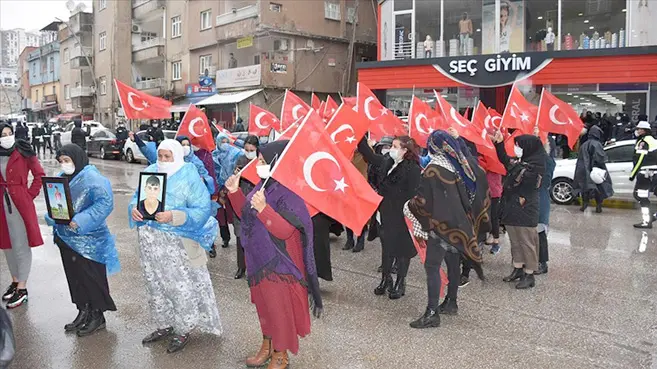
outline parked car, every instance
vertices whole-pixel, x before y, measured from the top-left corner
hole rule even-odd
[[[138,147],[136,143],[129,139],[125,143],[123,150],[124,155],[126,162],[132,163],[140,161],[145,161],[147,160],[143,155]],[[163,130],[164,135],[166,139],[174,139],[175,137],[176,131],[168,130]],[[146,142],[147,140],[147,130],[139,131],[136,134],[139,138]]]
[[[120,159],[122,153],[121,150],[121,142],[117,140],[115,134],[109,130],[105,129],[101,129],[91,134],[87,143],[87,152],[89,156],[96,155],[102,159],[112,158],[116,159]]]
[[[615,198],[631,198],[633,195],[634,183],[629,181],[630,173],[633,167],[633,160],[635,140],[623,140],[608,145],[604,147],[607,157],[606,167],[612,180]],[[566,205],[574,202],[578,195],[577,191],[573,188],[573,183],[576,163],[577,159],[561,159],[556,161],[556,165],[550,190],[550,196],[555,203],[561,205]]]
[[[89,142],[89,137],[99,130],[107,130],[101,123],[93,121],[85,121],[82,123],[82,127],[85,131],[90,126],[90,136],[86,138]],[[74,127],[74,122],[71,122],[66,125],[61,134],[61,138],[60,138],[62,146],[66,145],[71,143],[71,133]]]

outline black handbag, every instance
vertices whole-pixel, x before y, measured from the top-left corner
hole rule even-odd
[[[12,326],[11,321],[5,309],[0,308],[0,369],[7,368],[13,360],[15,353],[15,340]]]

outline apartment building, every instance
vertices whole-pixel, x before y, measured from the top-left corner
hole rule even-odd
[[[41,43],[41,35],[37,33],[27,32],[23,29],[4,30],[0,30],[0,66],[5,67],[17,67],[19,56],[25,47],[38,47]]]
[[[33,120],[39,119],[46,120],[59,114],[60,84],[60,45],[58,41],[54,41],[49,44],[42,46],[28,54],[27,58],[29,75],[28,77],[30,89],[30,94],[32,102],[32,111],[28,119]],[[54,22],[47,27],[58,29],[62,22]]]
[[[207,0],[190,0],[185,3],[173,0],[167,2],[167,28],[170,32],[167,41],[168,78],[172,96],[179,97],[184,94],[187,99],[175,103],[182,108],[195,99],[195,91],[208,92],[198,85],[212,76],[218,92],[215,105],[207,106],[206,114],[229,126],[239,117],[246,121],[249,103],[254,102],[273,111],[279,111],[285,89],[293,90],[309,102],[311,92],[322,94],[355,93],[355,62],[374,60],[376,56],[376,2],[372,0],[337,0],[315,1],[282,0],[270,1],[246,0],[219,1]],[[349,57],[350,46],[354,51],[353,61]],[[355,33],[353,29],[354,20],[357,25]]]
[[[96,83],[93,77],[93,13],[78,12],[70,16],[68,23],[62,23],[59,28],[60,56],[60,84],[62,91],[62,95],[59,101],[59,107],[63,114],[59,118],[63,120],[69,120],[80,116],[91,119],[95,114],[96,90]]]
[[[166,13],[166,0],[132,0],[132,7],[131,43],[132,51],[132,78],[131,82],[134,87],[151,95],[158,96],[165,96],[167,89],[165,75],[166,65],[165,58],[166,34],[164,18]]]
[[[94,115],[94,120],[98,121],[109,127],[114,127],[117,121],[123,114],[113,80],[117,79],[127,83],[132,80],[132,68],[131,64],[132,58],[132,8],[127,1],[93,0],[93,60],[95,75],[97,79],[96,95],[97,101],[97,110]]]
[[[0,67],[0,114],[4,115],[8,114],[17,113],[20,111],[20,96],[18,93],[18,84],[17,67]]]
[[[39,48],[38,47],[28,46],[20,53],[19,57],[17,70],[19,86],[18,87],[18,92],[20,96],[20,103],[21,111],[26,113],[32,111],[33,107],[31,97],[31,93],[29,77],[29,68],[28,55]]]

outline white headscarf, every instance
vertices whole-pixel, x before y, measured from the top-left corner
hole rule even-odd
[[[166,150],[170,151],[173,155],[174,162],[168,162],[164,163],[159,161],[159,159],[157,163],[158,167],[158,172],[166,173],[169,178],[173,175],[183,167],[185,163],[184,158],[184,152],[181,144],[177,140],[171,139],[164,139],[158,147],[158,153],[160,149],[161,150]]]

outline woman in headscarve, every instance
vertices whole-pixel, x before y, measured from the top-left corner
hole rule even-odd
[[[381,222],[380,232],[381,236],[383,265],[381,282],[374,290],[375,295],[382,295],[389,291],[389,299],[398,299],[405,295],[405,281],[410,261],[417,253],[405,222],[403,211],[403,205],[415,195],[420,179],[420,172],[418,148],[414,140],[406,136],[394,138],[389,154],[385,156],[374,153],[371,147],[363,139],[359,144],[358,149],[368,163],[377,167],[381,179],[377,189],[383,199],[379,207]],[[397,279],[394,285],[391,274],[394,258],[398,264]]]
[[[249,135],[244,142],[244,156],[242,156],[238,159],[235,170],[235,174],[239,173],[251,160],[257,158],[259,146],[260,146],[258,137],[254,135]],[[241,221],[238,215],[233,221],[234,230],[236,237],[237,267],[237,271],[234,277],[236,279],[240,279],[244,277],[246,272],[246,265],[243,246],[242,246],[240,234],[241,232]],[[255,185],[245,179],[240,178],[239,185],[240,191],[246,196],[252,191]]]
[[[212,153],[216,174],[216,181],[219,191],[218,200],[220,207],[217,212],[216,217],[219,222],[220,230],[220,234],[223,242],[222,247],[228,248],[230,240],[230,231],[229,224],[233,223],[233,216],[234,212],[231,205],[227,200],[227,194],[224,185],[226,181],[234,172],[238,159],[244,155],[241,149],[235,146],[231,145],[229,136],[224,132],[219,132],[216,138],[217,149]]]
[[[440,323],[439,314],[455,315],[458,311],[457,298],[459,283],[461,255],[465,256],[473,265],[482,279],[481,266],[482,259],[477,240],[480,225],[488,220],[488,190],[483,171],[472,166],[477,165],[475,159],[468,160],[468,155],[458,141],[447,132],[440,130],[432,133],[428,141],[429,155],[431,159],[424,172],[416,196],[407,203],[404,210],[405,215],[413,221],[413,232],[416,237],[427,240],[427,251],[425,265],[425,270],[427,277],[428,302],[425,314],[409,325],[414,328],[438,327]],[[440,268],[444,258],[447,266],[449,282],[447,295],[443,303],[439,305],[440,277]],[[481,172],[478,177],[476,170]]]
[[[516,289],[527,289],[535,286],[534,272],[538,270],[538,253],[539,243],[537,229],[539,217],[539,190],[545,170],[546,154],[543,145],[538,137],[531,135],[520,135],[514,139],[514,149],[517,160],[512,162],[507,154],[504,146],[502,133],[497,131],[494,138],[498,158],[508,171],[503,184],[504,189],[500,204],[501,214],[501,222],[505,225],[511,246],[512,259],[514,268],[512,273],[503,279],[506,282],[520,280],[516,285]]]
[[[0,247],[4,252],[12,280],[11,284],[2,296],[2,301],[7,301],[7,308],[15,308],[27,302],[28,296],[26,285],[31,268],[32,256],[31,247],[39,246],[43,244],[34,202],[42,187],[42,178],[45,174],[34,151],[27,141],[16,139],[11,124],[0,124]],[[34,178],[28,187],[28,178],[30,174]]]
[[[110,181],[99,172],[94,165],[89,165],[88,156],[82,148],[73,143],[62,147],[56,154],[62,169],[60,176],[68,179],[74,215],[69,225],[57,224],[46,214],[46,222],[53,227],[54,242],[59,248],[72,302],[77,306],[78,314],[75,319],[64,327],[66,332],[76,332],[79,337],[86,336],[105,328],[104,311],[116,311],[116,306],[110,294],[107,275],[116,273],[121,269],[115,244],[115,238],[110,232],[106,222],[114,207],[112,187]]]
[[[244,249],[252,301],[256,306],[263,336],[262,346],[255,356],[247,358],[246,365],[250,367],[262,366],[271,359],[268,369],[283,369],[288,367],[288,351],[296,355],[299,347],[298,336],[304,337],[310,333],[309,292],[313,302],[313,315],[319,319],[322,311],[322,304],[315,266],[313,246],[313,229],[311,217],[303,200],[281,184],[269,177],[274,158],[282,152],[289,141],[277,141],[260,147],[258,174],[263,180],[246,197],[239,189],[239,176],[233,176],[226,183],[230,199],[241,220],[241,239]]]
[[[145,337],[142,342],[147,344],[171,337],[167,351],[171,353],[181,350],[187,343],[191,332],[196,329],[203,332],[220,335],[222,330],[219,314],[212,285],[206,264],[207,260],[205,251],[209,251],[217,234],[217,222],[212,216],[212,208],[210,196],[194,165],[190,163],[185,163],[183,149],[178,141],[167,139],[158,146],[158,162],[146,168],[146,172],[165,173],[167,177],[165,203],[165,211],[156,214],[155,220],[144,221],[143,216],[137,208],[137,192],[129,206],[130,222],[131,227],[136,226],[138,231],[139,248],[152,317],[157,326],[157,330]]]
[[[184,160],[187,163],[192,163],[197,169],[198,173],[203,180],[205,185],[208,190],[209,194],[213,194],[215,190],[215,179],[210,176],[202,161],[197,157],[192,149],[191,145],[191,141],[188,137],[184,136],[177,136],[176,139],[179,143],[180,142],[183,148]]]

